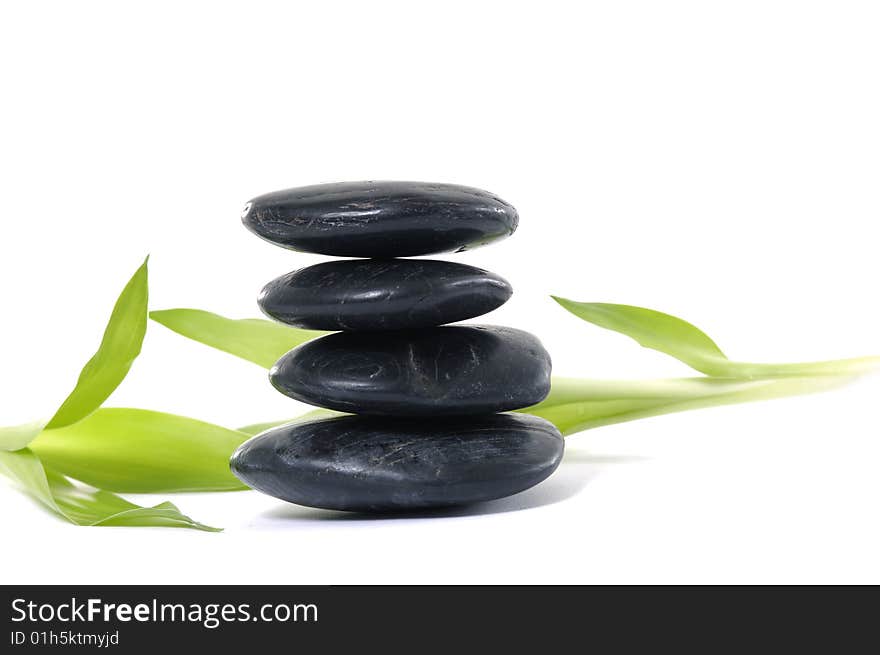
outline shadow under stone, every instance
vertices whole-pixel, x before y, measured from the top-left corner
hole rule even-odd
[[[405,519],[433,519],[488,515],[519,511],[550,505],[566,500],[580,493],[601,471],[604,466],[641,461],[646,458],[635,456],[594,456],[583,453],[573,452],[567,455],[555,473],[545,481],[530,489],[502,499],[455,507],[380,513],[350,512],[313,508],[285,503],[259,515],[263,521],[276,525],[286,522],[313,521],[330,522],[373,521],[393,521]]]

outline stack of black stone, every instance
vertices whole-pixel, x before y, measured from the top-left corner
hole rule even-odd
[[[359,259],[330,261],[294,271],[267,284],[259,298],[260,307],[269,317],[298,328],[339,331],[303,344],[282,357],[269,374],[271,382],[282,393],[309,404],[354,415],[294,423],[268,430],[243,445],[233,456],[230,466],[237,477],[253,488],[297,504],[352,511],[389,511],[460,505],[501,498],[524,490],[546,479],[557,467],[563,454],[563,439],[552,423],[528,414],[503,413],[540,403],[549,392],[551,361],[537,337],[508,327],[446,324],[482,315],[504,304],[513,292],[507,280],[481,269],[447,261],[396,258],[466,250],[513,234],[519,215],[511,205],[485,191],[456,185],[403,182],[362,182],[318,185],[270,193],[248,202],[241,217],[246,227],[269,242],[293,250]]]

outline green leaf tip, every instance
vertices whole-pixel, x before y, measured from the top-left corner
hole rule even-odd
[[[135,358],[140,354],[146,330],[148,306],[148,255],[121,292],[113,309],[98,350],[83,368],[75,387],[47,424],[46,430],[70,425],[88,416],[102,404],[125,378]]]
[[[623,334],[637,341],[640,345],[674,357],[696,370],[708,376],[728,378],[753,379],[781,377],[798,377],[856,375],[867,373],[880,366],[880,357],[866,357],[816,362],[774,364],[730,361],[710,337],[694,325],[680,318],[654,310],[630,305],[579,302],[559,297],[552,296],[555,301],[572,314],[597,326]]]
[[[150,311],[150,319],[183,336],[254,363],[267,369],[271,368],[280,357],[298,345],[324,334],[323,332],[293,328],[275,322],[262,319],[232,319],[210,312],[197,309],[178,308]]]
[[[666,353],[680,360],[703,373],[712,368],[711,363],[727,360],[726,356],[711,338],[695,326],[688,322],[669,314],[650,309],[627,305],[604,303],[585,303],[553,296],[554,300],[568,311],[582,319],[600,327],[618,332],[630,337],[644,347]]]
[[[139,526],[187,528],[211,532],[218,532],[223,530],[200,523],[181,513],[177,507],[168,501],[151,507],[145,507],[134,504],[115,494],[102,490],[91,490],[76,485],[59,473],[44,465],[38,456],[27,448],[14,452],[0,451],[0,472],[16,482],[22,490],[52,512],[72,523],[81,526]]]
[[[67,427],[45,431],[29,445],[46,465],[63,474],[99,488],[115,492],[132,493],[163,493],[203,491],[231,491],[247,489],[230,471],[228,462],[233,451],[251,435],[194,419],[150,410],[127,408],[101,408],[82,421]]]
[[[537,405],[517,411],[535,415],[550,421],[566,436],[583,431],[614,424],[685,411],[780,398],[830,390],[843,385],[852,379],[847,376],[819,376],[812,377],[774,378],[754,380],[701,377],[651,380],[600,380],[565,378],[553,378],[550,393],[546,399]]]
[[[300,423],[315,420],[345,416],[350,415],[338,411],[322,408],[317,408],[295,418],[265,422],[256,423],[237,428],[238,431],[253,436],[257,435],[266,430],[283,425],[287,425]]]
[[[0,450],[14,451],[25,447],[45,429],[53,429],[73,424],[91,414],[103,403],[125,378],[134,360],[140,352],[146,330],[148,298],[148,266],[149,254],[127,283],[118,297],[106,326],[99,348],[83,368],[74,388],[49,420],[36,421],[25,425],[0,428]]]

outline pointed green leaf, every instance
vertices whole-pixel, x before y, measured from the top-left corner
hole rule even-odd
[[[11,451],[17,450],[25,447],[45,428],[46,420],[14,426],[0,427],[0,451],[4,450]]]
[[[550,421],[565,435],[612,424],[689,410],[764,400],[824,391],[844,385],[857,376],[841,376],[777,378],[754,380],[733,380],[706,378],[689,378],[646,381],[613,381],[553,378],[550,396],[541,403],[518,411],[535,415]]]
[[[308,412],[296,418],[267,422],[253,424],[238,428],[238,431],[251,435],[256,435],[264,431],[281,425],[305,422],[305,421],[323,418],[328,418],[347,415],[344,413],[329,409],[319,408]]]
[[[180,308],[150,312],[150,318],[183,336],[257,364],[265,368],[271,368],[280,357],[293,348],[325,333],[316,331],[302,330],[261,319],[231,319],[202,310]]]
[[[691,324],[674,316],[653,310],[634,306],[603,303],[584,303],[553,296],[554,300],[567,310],[580,318],[601,327],[621,333],[632,338],[644,347],[660,351],[678,359],[695,369],[702,372],[713,362],[726,360],[726,356],[709,336]]]
[[[120,408],[101,408],[84,420],[65,428],[46,430],[31,443],[31,450],[37,454],[45,465],[63,474],[99,488],[117,492],[140,493],[165,493],[187,491],[216,491],[239,490],[248,488],[230,473],[228,462],[231,455],[250,435],[186,417],[140,409]]]
[[[600,380],[553,377],[549,396],[537,405],[516,411],[535,415],[550,421],[565,435],[613,424],[672,413],[704,408],[772,399],[831,390],[855,379],[857,375],[842,375],[745,380],[706,378],[691,378],[648,380]],[[345,415],[332,410],[316,409],[292,419],[254,424],[239,428],[239,432],[255,435],[276,426]]]
[[[27,448],[13,452],[0,452],[0,472],[16,482],[21,489],[51,511],[75,524],[83,526],[135,526],[184,527],[207,531],[220,531],[197,522],[184,515],[171,502],[165,502],[152,507],[143,507],[130,502],[110,492],[86,489],[73,484],[62,475],[44,466],[36,455]]]
[[[553,296],[554,300],[574,315],[598,326],[629,336],[645,347],[659,351],[678,359],[692,368],[707,375],[717,377],[754,379],[768,377],[856,375],[869,372],[880,366],[880,357],[867,357],[819,362],[772,364],[730,361],[712,340],[705,333],[686,321],[664,313],[644,308],[618,304],[578,302]]]
[[[101,405],[124,379],[134,360],[140,352],[146,329],[148,305],[148,257],[126,285],[116,302],[98,350],[82,370],[76,386],[46,426],[49,429],[70,425],[87,416]]]
[[[125,286],[115,304],[98,350],[82,369],[77,384],[56,412],[50,421],[37,421],[23,425],[0,428],[0,450],[15,450],[26,447],[44,429],[62,427],[76,422],[89,415],[102,404],[123,380],[140,351],[146,329],[148,293],[148,257]]]

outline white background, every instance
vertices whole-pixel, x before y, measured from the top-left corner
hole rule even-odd
[[[880,353],[880,305],[877,301],[877,218],[880,213],[880,9],[872,2],[447,2],[185,3],[5,2],[0,13],[0,286],[1,292],[0,425],[51,415],[94,350],[115,297],[145,254],[151,253],[151,307],[199,307],[235,317],[256,316],[255,296],[264,281],[322,258],[275,249],[241,228],[239,210],[249,197],[280,188],[338,180],[405,179],[464,183],[492,190],[518,207],[522,223],[514,237],[491,247],[448,258],[488,268],[508,277],[516,291],[512,301],[485,320],[529,329],[543,338],[559,374],[615,378],[689,375],[683,365],[570,316],[547,298],[550,292],[580,300],[641,304],[683,316],[708,331],[733,359],[796,361]],[[253,492],[136,498],[151,504],[169,497],[194,518],[227,528],[223,534],[147,528],[80,528],[65,524],[1,483],[3,583],[710,582],[880,582],[878,380],[872,379],[833,394],[680,414],[570,436],[566,460],[554,477],[530,492],[471,511],[440,517],[373,520],[291,506]],[[262,369],[182,338],[153,323],[142,356],[108,404],[175,412],[230,426],[297,415],[307,408],[272,391]]]

